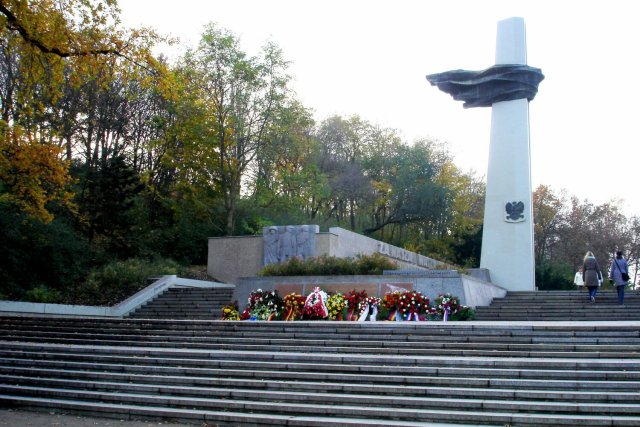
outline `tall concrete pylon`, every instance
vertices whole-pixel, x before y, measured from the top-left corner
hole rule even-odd
[[[527,66],[525,24],[523,18],[510,18],[498,22],[495,65],[481,72],[457,70],[426,76],[430,83],[450,94],[457,100],[465,101],[464,108],[491,106],[492,115],[482,247],[480,266],[489,270],[492,282],[509,290],[535,290],[535,280],[531,173],[528,102],[536,96],[538,84],[544,77],[540,70]]]

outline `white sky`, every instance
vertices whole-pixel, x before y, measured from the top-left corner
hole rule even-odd
[[[334,114],[346,116],[357,114],[368,121],[400,130],[409,143],[418,137],[429,137],[447,142],[458,167],[484,177],[487,169],[491,108],[463,109],[462,104],[429,84],[425,75],[455,69],[482,70],[494,64],[497,21],[514,16],[523,17],[527,27],[528,63],[545,74],[537,96],[530,104],[530,124],[533,186],[548,185],[556,192],[566,188],[568,194],[599,204],[619,198],[625,215],[640,215],[640,198],[636,193],[636,159],[640,157],[637,111],[633,106],[640,100],[640,27],[635,2],[625,0],[346,0],[119,0],[123,20],[126,26],[146,26],[179,38],[184,46],[196,47],[205,23],[215,22],[238,36],[246,53],[254,56],[267,39],[281,47],[287,60],[293,62],[289,70],[298,96],[305,106],[314,110],[318,122]]]

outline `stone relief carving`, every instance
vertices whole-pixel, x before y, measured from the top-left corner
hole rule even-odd
[[[266,227],[263,231],[264,252],[263,261],[264,265],[274,264],[279,262],[279,238],[278,227]]]
[[[289,225],[285,226],[272,226],[263,228],[263,244],[264,252],[263,261],[265,266],[271,264],[284,262],[294,257],[304,260],[316,255],[316,245],[315,236],[319,231],[319,225],[302,225],[298,226]]]
[[[281,230],[279,258],[280,262],[283,262],[295,256],[297,248],[296,230],[294,226],[286,226]]]

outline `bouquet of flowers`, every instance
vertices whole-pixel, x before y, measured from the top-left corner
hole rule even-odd
[[[300,294],[296,294],[294,291],[283,298],[283,302],[285,310],[284,320],[288,321],[292,321],[301,318],[305,302],[305,297]]]
[[[251,310],[256,308],[260,303],[262,299],[263,293],[262,289],[256,289],[258,290],[251,291],[249,295],[248,302],[248,309]]]
[[[257,308],[261,301],[263,292],[261,289],[256,289],[258,290],[251,291],[248,300],[248,304],[247,306],[240,315],[240,320],[248,320],[252,318],[252,314],[251,312]],[[252,320],[257,320],[254,316]]]
[[[413,290],[415,291],[406,291],[405,293],[401,294],[398,303],[398,308],[404,320],[418,320],[420,316],[426,314],[428,309],[429,301],[421,292]]]
[[[326,292],[322,290],[318,287],[315,287],[312,292],[306,297],[303,313],[305,317],[312,319],[324,319],[328,317],[328,310],[326,304],[328,297]]]
[[[222,320],[240,320],[240,314],[238,310],[238,305],[236,300],[234,303],[227,304],[227,305],[223,307],[222,314]]]
[[[328,297],[326,305],[328,310],[330,320],[343,320],[343,311],[347,304],[343,294],[337,292]]]
[[[360,302],[366,299],[367,297],[366,291],[356,292],[355,290],[351,290],[349,293],[344,296],[348,312],[346,320],[350,321],[353,320],[358,320],[358,314],[357,312]]]
[[[460,303],[458,297],[453,296],[449,293],[445,294],[439,294],[435,301],[434,307],[441,318],[446,321],[450,315],[456,314],[460,308]]]
[[[248,311],[249,317],[258,320],[276,320],[281,315],[284,310],[284,303],[277,293],[277,291],[263,291],[260,289],[251,292],[248,301],[248,307],[240,318],[246,318],[247,313]]]
[[[395,320],[397,311],[399,306],[399,301],[402,294],[400,291],[394,291],[392,292],[387,292],[382,300],[382,305],[387,309],[389,313],[387,317],[387,320],[391,321]]]
[[[376,319],[378,308],[381,302],[381,299],[376,297],[368,297],[360,302],[358,308],[358,319],[361,321],[365,321],[371,315],[370,320],[375,321]]]

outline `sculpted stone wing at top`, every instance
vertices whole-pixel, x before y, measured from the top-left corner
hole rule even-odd
[[[545,78],[540,69],[520,64],[505,64],[494,66],[482,71],[454,70],[436,74],[427,75],[427,79],[432,85],[449,94],[456,100],[464,101],[463,107],[466,108],[491,106],[493,103],[525,98],[531,101],[536,95],[539,83]]]

